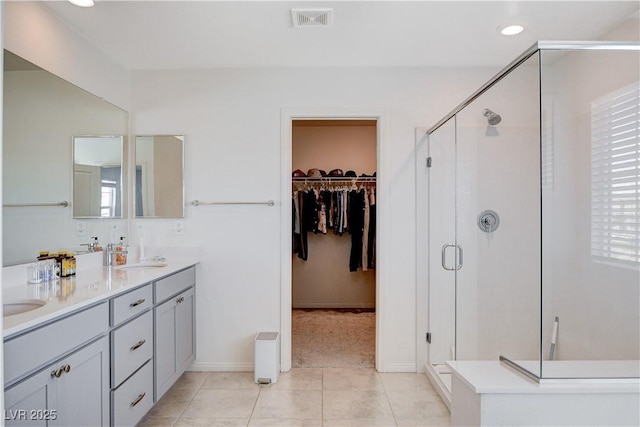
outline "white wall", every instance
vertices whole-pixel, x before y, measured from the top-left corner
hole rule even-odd
[[[380,249],[389,252],[390,263],[386,268],[390,283],[386,302],[388,322],[379,331],[384,341],[381,370],[416,370],[416,323],[420,320],[416,316],[415,198],[414,127],[435,121],[494,73],[494,69],[461,70],[412,68],[408,69],[318,68],[283,69],[269,68],[134,72],[132,79],[132,133],[137,134],[185,134],[186,201],[195,199],[211,201],[250,201],[279,200],[281,170],[291,167],[280,163],[280,117],[282,108],[383,108],[390,112],[385,160],[389,171],[388,216],[379,220],[391,224],[390,240]],[[290,243],[280,246],[280,209],[291,209],[288,200],[280,207],[244,206],[186,206],[185,236],[171,237],[171,221],[139,221],[145,226],[145,240],[153,239],[174,245],[202,245],[202,262],[198,280],[198,350],[195,369],[250,369],[253,361],[253,337],[257,331],[280,329],[280,252],[290,250]]]

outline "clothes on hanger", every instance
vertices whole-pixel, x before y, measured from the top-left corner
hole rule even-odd
[[[351,249],[348,263],[350,271],[366,270],[375,268],[375,234],[376,222],[375,199],[375,183],[369,182],[365,185],[356,186],[353,182],[349,188],[342,182],[338,183],[323,182],[314,183],[311,187],[306,183],[293,192],[292,207],[293,253],[303,260],[307,260],[309,255],[307,232],[326,234],[330,232],[341,237],[346,231],[351,236]]]

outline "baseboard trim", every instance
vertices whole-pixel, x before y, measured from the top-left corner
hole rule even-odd
[[[293,309],[299,308],[303,309],[314,308],[364,308],[368,309],[376,307],[375,303],[366,303],[358,302],[354,303],[338,302],[332,303],[293,303],[292,306]]]
[[[229,372],[233,371],[244,372],[248,371],[250,372],[254,370],[254,363],[209,363],[195,362],[186,370],[191,371],[212,371]]]
[[[391,372],[404,373],[413,373],[417,372],[416,363],[387,363],[381,368],[377,370],[380,372],[386,372],[393,373]]]

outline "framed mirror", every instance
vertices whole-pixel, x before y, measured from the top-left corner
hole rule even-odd
[[[123,207],[123,136],[74,136],[73,141],[73,218],[122,218]]]
[[[135,216],[149,218],[184,218],[184,186],[183,182],[184,160],[184,135],[142,135],[135,138]]]

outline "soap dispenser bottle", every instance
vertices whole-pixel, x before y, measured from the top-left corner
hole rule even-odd
[[[116,248],[117,253],[116,254],[116,265],[125,265],[127,261],[127,254],[128,250],[127,249],[126,238],[124,237],[120,237],[120,241],[117,247]]]

